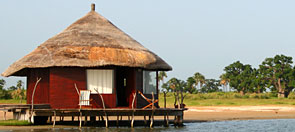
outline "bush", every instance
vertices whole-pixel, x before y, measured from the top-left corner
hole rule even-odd
[[[0,91],[0,99],[11,99],[11,97],[10,92],[4,89],[3,89],[1,90]]]
[[[259,99],[260,99],[260,96],[258,94],[254,93],[255,94],[250,94],[250,98]]]
[[[295,99],[295,93],[294,92],[290,92],[289,96],[288,94],[288,99]]]
[[[246,94],[242,96],[242,98],[247,99],[250,97],[250,94]]]
[[[234,98],[242,98],[242,95],[238,94],[234,94]]]
[[[277,98],[277,97],[276,93],[270,93],[272,92],[266,93],[259,93],[261,94],[253,93],[248,93],[244,95],[239,94],[241,93],[233,92],[215,92],[211,93],[200,93],[194,94],[184,93],[185,99],[194,100],[214,99],[266,99]],[[295,93],[293,92],[291,92],[288,97],[290,99],[295,99]],[[172,93],[168,93],[167,96],[167,98],[174,98],[174,94]],[[163,96],[163,94],[162,92],[160,96]]]

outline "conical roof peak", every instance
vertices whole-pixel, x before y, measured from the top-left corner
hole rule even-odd
[[[63,31],[57,35],[53,37],[44,43],[42,44],[44,45],[55,44],[60,44],[76,46],[79,45],[81,46],[83,45],[96,46],[107,47],[120,48],[124,48],[136,50],[144,50],[148,51],[148,50],[135,40],[125,33],[118,28],[108,20],[96,12],[95,11],[91,11],[86,14],[86,15],[75,22],[68,27]]]

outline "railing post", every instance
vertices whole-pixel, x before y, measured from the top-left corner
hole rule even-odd
[[[133,113],[132,111],[132,115],[131,128],[133,128],[134,124],[134,111],[135,113],[134,104],[137,92],[136,94],[136,91],[133,95],[132,107]]]
[[[150,128],[154,127],[153,126],[154,116],[154,101],[155,101],[154,97],[154,93],[152,91],[152,115],[151,119]]]
[[[39,82],[40,82],[42,78],[39,78],[39,80],[37,76],[37,79],[37,80],[34,87],[31,100],[31,106],[30,119],[31,124],[33,119],[31,118],[33,118],[34,104],[34,97],[35,91]]]

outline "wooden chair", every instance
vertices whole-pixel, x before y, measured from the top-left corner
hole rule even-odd
[[[142,109],[151,108],[152,108],[153,104],[157,103],[159,100],[158,99],[154,100],[154,103],[153,100],[146,97],[146,95],[145,97],[143,93],[138,90],[138,92],[149,104],[142,108]]]
[[[91,91],[89,90],[80,90],[79,101],[79,106],[82,107],[92,107],[92,104],[90,103],[92,100],[91,98],[90,100],[90,95]]]

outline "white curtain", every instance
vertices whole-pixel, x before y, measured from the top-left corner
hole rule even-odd
[[[112,94],[113,90],[113,82],[114,78],[113,74],[114,74],[113,70],[96,70],[90,69],[92,70],[87,70],[87,89],[92,91],[90,92],[93,93],[98,93],[93,89],[97,89],[100,94]]]
[[[156,72],[154,71],[143,71],[143,93],[146,94],[152,94],[152,91],[155,95],[157,93],[156,86]]]

